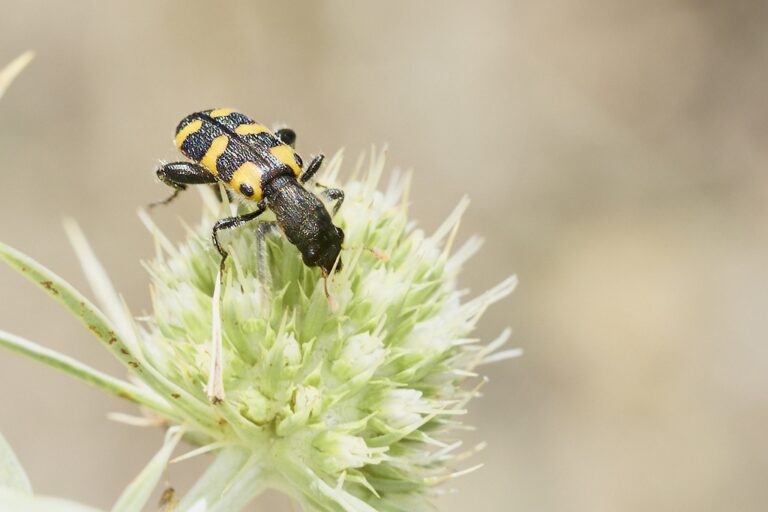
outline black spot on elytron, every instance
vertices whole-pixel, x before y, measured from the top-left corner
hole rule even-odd
[[[254,191],[252,187],[247,183],[242,183],[239,188],[240,188],[240,192],[244,195],[249,197],[253,195]]]
[[[297,164],[300,168],[303,167],[303,162],[301,158],[298,154],[299,153],[294,153],[294,157]]]

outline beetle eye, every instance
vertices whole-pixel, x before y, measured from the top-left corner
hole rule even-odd
[[[344,232],[341,228],[337,227],[336,226],[336,231],[340,239],[340,243],[341,241],[343,243],[345,236]]]
[[[317,257],[318,253],[316,248],[312,247],[311,247],[306,250],[305,256],[308,261],[314,261]]]

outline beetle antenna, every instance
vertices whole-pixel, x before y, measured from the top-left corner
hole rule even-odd
[[[382,261],[388,261],[389,258],[387,254],[380,250],[375,248],[369,247],[354,246],[350,246],[346,248],[352,250],[361,249],[372,254],[378,259]]]
[[[330,293],[328,288],[328,284],[329,276],[328,272],[322,269],[323,277],[324,293],[327,300],[330,308],[333,313],[336,313],[338,310],[338,304]]]

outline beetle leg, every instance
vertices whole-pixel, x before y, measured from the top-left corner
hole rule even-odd
[[[277,224],[273,221],[266,221],[259,223],[256,229],[256,247],[257,269],[257,276],[263,287],[268,291],[272,291],[272,280],[267,261],[267,237],[274,233],[278,232]]]
[[[243,215],[221,219],[215,223],[212,232],[212,240],[214,245],[221,256],[220,267],[221,275],[223,280],[223,273],[226,260],[228,256],[228,252],[224,250],[218,239],[218,232],[223,229],[232,229],[240,226],[247,222],[256,218],[266,210],[266,205],[263,203],[259,203],[257,210]]]
[[[293,148],[295,147],[296,135],[295,131],[291,129],[286,127],[276,131],[275,134],[280,141],[285,144]]]
[[[343,190],[336,188],[327,188],[320,193],[323,199],[327,201],[336,201],[333,206],[332,213],[334,215],[338,212],[344,200],[345,196]]]
[[[158,205],[167,204],[177,197],[179,193],[187,188],[187,185],[206,184],[212,184],[218,180],[215,176],[202,166],[194,163],[181,161],[164,164],[156,170],[156,174],[159,180],[170,187],[174,188],[172,195],[163,200],[151,203],[148,207],[153,207]]]
[[[324,159],[324,154],[319,154],[312,159],[307,168],[300,176],[299,181],[303,184],[307,183],[318,171]]]

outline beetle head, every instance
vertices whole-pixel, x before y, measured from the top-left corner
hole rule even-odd
[[[342,229],[335,226],[327,234],[316,242],[306,247],[302,254],[304,263],[308,266],[319,266],[323,271],[324,275],[329,275],[332,270],[338,271],[342,269],[342,262],[340,258],[341,247],[344,240],[344,233]]]

